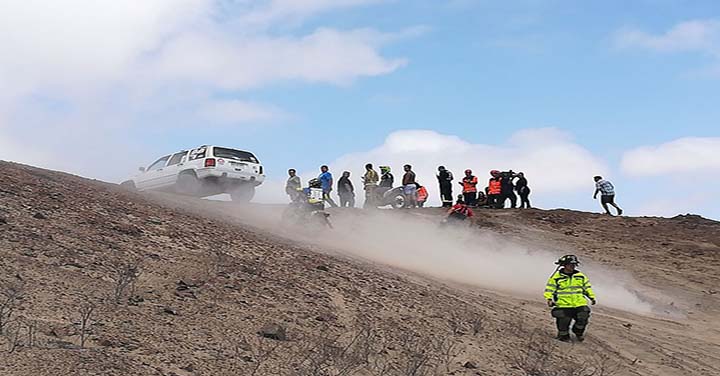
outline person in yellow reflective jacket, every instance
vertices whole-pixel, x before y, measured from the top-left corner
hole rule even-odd
[[[552,307],[552,315],[556,320],[558,332],[557,339],[564,342],[570,342],[570,327],[573,321],[572,331],[580,342],[584,341],[585,330],[589,320],[591,310],[588,304],[588,298],[594,306],[596,303],[596,297],[593,291],[588,277],[578,270],[579,261],[575,255],[567,255],[560,258],[555,264],[560,266],[549,279],[546,285],[544,296],[549,307]]]

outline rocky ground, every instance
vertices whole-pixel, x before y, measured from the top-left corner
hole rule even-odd
[[[519,242],[541,243],[579,252],[597,263],[626,270],[641,282],[661,289],[691,305],[678,317],[643,315],[599,307],[593,317],[592,336],[583,344],[557,344],[553,339],[553,325],[541,300],[517,297],[480,286],[425,275],[410,268],[392,267],[307,242],[288,239],[263,227],[227,220],[217,207],[229,208],[229,204],[127,192],[114,185],[0,161],[0,338],[0,375],[550,375],[716,375],[720,373],[719,276],[720,224],[696,217],[659,218],[617,218],[567,211],[483,211],[473,227],[510,237]],[[433,216],[439,212],[428,208],[420,214]]]

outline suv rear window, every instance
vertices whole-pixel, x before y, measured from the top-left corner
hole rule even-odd
[[[203,146],[198,148],[191,150],[189,156],[189,160],[193,160],[205,158],[206,154],[206,152],[207,147]]]
[[[244,151],[233,149],[218,147],[214,147],[213,152],[214,156],[218,158],[224,158],[241,161],[255,163],[259,163],[256,157],[252,153]]]

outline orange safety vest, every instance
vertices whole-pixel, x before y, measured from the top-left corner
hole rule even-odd
[[[478,181],[477,177],[476,176],[472,176],[472,178],[464,177],[463,180],[463,193],[466,193],[477,192],[477,188],[476,188]]]
[[[501,187],[501,182],[498,178],[497,180],[493,178],[489,180],[489,189],[488,194],[493,195],[497,195],[501,194],[502,190]]]
[[[425,187],[423,186],[422,186],[418,189],[417,193],[417,197],[418,201],[422,202],[426,201],[428,197],[428,193]]]

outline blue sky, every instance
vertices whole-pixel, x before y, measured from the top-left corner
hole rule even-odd
[[[720,187],[720,179],[713,177],[720,169],[720,126],[720,5],[715,1],[582,1],[365,0],[157,1],[146,9],[116,9],[106,23],[118,22],[118,27],[94,24],[76,26],[60,43],[68,45],[54,55],[46,49],[54,40],[36,29],[53,11],[11,2],[3,6],[7,18],[25,14],[38,23],[3,24],[31,46],[19,50],[17,40],[0,39],[17,58],[16,65],[0,63],[0,73],[14,90],[0,98],[0,144],[11,159],[115,181],[160,154],[202,143],[218,143],[254,150],[263,161],[272,180],[282,180],[287,167],[313,172],[321,163],[336,163],[339,170],[349,153],[368,153],[383,146],[387,137],[400,130],[433,130],[441,137],[455,136],[472,145],[492,145],[522,156],[527,146],[512,145],[511,137],[524,130],[554,128],[567,137],[568,159],[575,159],[574,145],[593,155],[595,160],[613,180],[629,213],[671,215],[690,211],[720,219],[720,207],[708,194]],[[598,210],[591,199],[594,171],[572,168],[572,189],[543,181],[537,194],[540,206]],[[649,174],[638,161],[631,170],[627,153],[641,147],[654,148],[643,162],[665,167]],[[79,1],[60,9],[103,19],[100,9]],[[702,183],[677,198],[675,184],[686,184],[685,172]],[[135,11],[149,16],[135,26],[140,37],[119,25],[123,18],[143,20]],[[38,155],[18,157],[10,151],[30,145]],[[109,158],[115,168],[108,169],[99,161],[110,147],[118,152]],[[69,16],[53,26],[64,31],[77,20]],[[442,164],[444,152],[430,146],[437,164]],[[473,154],[466,164],[493,158]],[[92,146],[82,154],[70,152],[89,142]],[[265,58],[243,65],[243,60],[260,55]],[[534,169],[531,183],[547,170]],[[562,159],[545,165],[564,169]],[[389,159],[401,164],[402,152]],[[687,160],[678,166],[676,154]],[[586,189],[576,182],[588,180]],[[163,20],[162,28],[152,22]],[[656,149],[666,143],[670,149]]]

